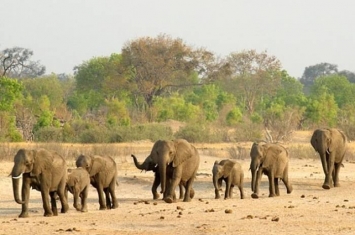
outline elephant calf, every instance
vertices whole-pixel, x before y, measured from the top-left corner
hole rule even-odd
[[[73,206],[79,211],[83,212],[87,212],[87,201],[88,193],[90,182],[90,176],[88,172],[84,168],[80,167],[79,168],[73,169],[69,171],[67,182],[66,187],[67,185],[67,190],[73,194],[74,202]],[[81,199],[81,204],[80,206],[78,202],[79,196]]]
[[[222,160],[221,162],[215,161],[214,165],[212,169],[213,177],[213,182],[215,189],[215,198],[218,199],[220,198],[219,189],[221,188],[222,184],[222,180],[224,180],[226,184],[225,196],[224,199],[232,198],[232,190],[234,186],[238,186],[240,193],[240,199],[244,199],[243,183],[244,179],[244,173],[240,164],[237,162],[233,160],[225,159],[227,160]]]

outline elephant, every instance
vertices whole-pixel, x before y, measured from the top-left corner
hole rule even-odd
[[[67,186],[67,190],[73,194],[74,202],[73,206],[78,211],[85,212],[89,211],[87,209],[87,199],[89,190],[90,180],[90,176],[87,170],[81,167],[77,167],[79,168],[69,170],[68,177],[66,185]],[[81,200],[81,204],[80,206],[78,202],[80,196]]]
[[[158,171],[160,176],[161,192],[164,196],[163,200],[168,203],[176,202],[175,195],[175,189],[178,184],[182,183],[185,187],[184,202],[188,202],[192,199],[191,195],[193,195],[192,186],[199,166],[200,158],[197,149],[187,141],[183,139],[177,139],[175,140],[159,140],[154,143],[150,154],[147,158],[152,161],[155,165],[158,164]],[[171,174],[171,179],[167,179],[170,174]],[[167,173],[171,171],[173,173]]]
[[[289,181],[288,176],[289,158],[289,154],[286,148],[279,144],[275,143],[253,143],[250,153],[251,159],[250,169],[252,174],[251,188],[253,192],[252,198],[258,198],[259,186],[261,179],[263,173],[268,176],[269,184],[269,197],[279,196],[279,189],[278,182],[280,178],[285,185],[287,190],[287,194],[291,193],[293,189]]]
[[[160,180],[160,175],[159,173],[157,164],[154,164],[151,158],[147,157],[143,163],[139,163],[135,155],[132,154],[131,156],[133,159],[135,165],[138,169],[148,171],[153,171],[155,174],[154,181],[151,189],[153,196],[153,200],[159,199],[160,195],[157,191],[157,189],[160,184],[161,178]],[[184,193],[183,188],[183,184],[181,181],[179,184],[179,199],[183,199]],[[168,181],[171,180],[172,174],[172,172],[167,172],[167,177]],[[192,188],[191,189],[191,193],[190,197],[193,198],[194,194],[194,192]]]
[[[66,213],[69,209],[66,190],[67,171],[67,167],[65,159],[57,153],[43,149],[32,150],[26,149],[19,149],[14,158],[14,165],[11,172],[14,198],[17,203],[22,204],[22,210],[19,217],[24,218],[29,216],[29,209],[28,207],[30,195],[30,188],[40,191],[42,199],[44,211],[44,216],[48,217],[58,215],[56,200],[58,196],[62,205],[61,213]],[[22,184],[21,201],[19,197],[19,181],[22,176]]]
[[[117,182],[117,171],[116,162],[110,157],[106,157],[95,155],[91,156],[80,154],[76,161],[76,166],[81,167],[87,170],[90,176],[90,181],[91,185],[97,189],[99,200],[100,210],[110,209],[114,209],[118,207],[118,202],[115,193],[115,189]],[[106,205],[105,202],[105,197],[106,199]]]
[[[341,131],[337,129],[333,128],[325,128],[323,129],[317,129],[314,131],[310,142],[315,151],[319,153],[323,169],[325,176],[324,184],[322,186],[323,189],[330,189],[332,186],[331,180],[332,178],[335,187],[339,187],[339,173],[346,150],[347,146],[347,138],[345,134]]]
[[[238,186],[240,193],[240,198],[244,200],[244,192],[243,187],[244,177],[244,173],[242,168],[240,164],[234,160],[228,159],[227,159],[220,161],[221,162],[215,161],[215,162],[212,169],[213,178],[212,179],[215,189],[215,199],[219,199],[220,198],[219,189],[221,188],[222,184],[222,180],[224,180],[226,185],[225,194],[224,200],[225,199],[232,198],[232,190],[234,186]]]

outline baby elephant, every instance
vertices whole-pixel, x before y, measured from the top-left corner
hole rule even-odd
[[[87,201],[88,193],[90,182],[90,177],[88,172],[84,168],[78,167],[78,168],[70,170],[68,175],[67,184],[67,190],[71,192],[73,194],[74,200],[74,205],[73,203],[74,209],[75,207],[77,211],[86,212],[87,212]],[[78,201],[79,197],[81,198],[81,206]]]
[[[240,191],[240,199],[244,199],[243,185],[244,175],[242,168],[240,164],[234,160],[227,159],[225,160],[220,161],[222,162],[215,161],[214,165],[212,169],[213,177],[213,182],[215,189],[215,199],[219,199],[220,198],[219,189],[221,188],[222,184],[222,180],[224,180],[226,184],[225,197],[224,199],[231,198],[232,196],[232,190],[234,186],[238,187]]]

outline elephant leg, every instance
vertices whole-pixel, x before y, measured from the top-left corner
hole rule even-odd
[[[275,191],[274,176],[271,171],[268,175],[269,185],[269,197],[274,197],[276,196]]]
[[[336,163],[334,164],[333,177],[334,187],[340,187],[339,180],[339,173],[342,163],[340,162],[341,163]]]
[[[243,184],[239,184],[238,189],[239,187],[240,194],[240,198],[243,199],[245,198],[244,193]]]
[[[156,173],[155,172],[155,176],[153,184],[151,190],[153,195],[153,199],[155,200],[159,199],[160,195],[157,191],[157,189],[160,184],[160,178],[158,174]]]
[[[23,181],[21,194],[22,200],[24,203],[22,204],[22,208],[21,212],[19,216],[21,218],[25,218],[29,216],[28,210],[29,212],[28,204],[29,206],[30,191],[30,187],[31,179],[28,177],[23,176]]]
[[[100,210],[106,210],[107,208],[105,202],[104,196],[104,192],[101,184],[97,184],[97,189],[99,200]]]
[[[329,154],[326,154],[327,159],[327,163],[328,171],[325,176],[325,180],[323,186],[322,184],[323,189],[330,189],[332,185],[331,180],[333,174],[334,166],[334,160],[333,153]]]
[[[61,213],[65,213],[69,210],[68,199],[68,191],[66,189],[66,181],[64,180],[63,179],[58,188],[57,194],[61,203]]]
[[[106,201],[106,207],[107,209],[111,209],[112,205],[111,204],[110,194],[108,188],[104,188],[104,192]]]
[[[74,208],[78,211],[81,211],[82,207],[82,206],[83,205],[79,206],[79,200],[80,192],[78,192],[78,190],[74,188],[73,194],[74,198],[74,200],[73,204]]]
[[[193,199],[195,194],[195,192],[193,188],[191,186],[190,193],[190,198]]]
[[[182,201],[186,202],[190,202],[192,198],[191,197],[191,192],[193,189],[192,190],[192,185],[194,181],[195,176],[194,178],[194,176],[190,178],[186,183],[186,189],[184,197],[184,200]],[[194,193],[193,194],[194,196]]]
[[[234,186],[235,185],[231,184],[229,194],[229,198],[232,198],[233,196],[233,190]]]
[[[164,196],[164,201],[168,203],[170,203],[174,202],[174,197],[176,186],[180,183],[181,179],[182,170],[182,166],[180,166],[175,168],[174,169],[173,174],[171,180],[167,180],[168,184],[166,188],[166,193]],[[185,202],[186,196],[187,190],[186,189],[184,200]],[[190,192],[191,191],[187,192],[190,193]]]
[[[45,188],[42,184],[41,187],[41,193],[43,205],[44,211],[44,216],[48,217],[53,216],[53,213],[49,205],[49,191],[46,186]]]
[[[274,178],[275,192],[276,196],[280,196],[279,187],[279,179],[278,178]]]
[[[283,176],[281,180],[282,180],[287,190],[287,194],[288,194],[292,193],[293,189],[293,188],[289,181],[288,174],[288,165],[287,165],[284,171]]]
[[[51,204],[51,209],[53,213],[54,216],[58,216],[58,212],[56,200],[57,194],[56,192],[49,192]]]
[[[118,208],[118,202],[115,192],[116,181],[116,177],[114,177],[114,178],[111,182],[108,188],[108,191],[111,196],[112,202],[111,210],[112,209],[114,209]]]
[[[184,196],[183,184],[180,182],[179,185],[179,199],[182,200]]]
[[[225,192],[224,199],[228,199],[230,195],[230,191],[231,185],[230,179],[228,177],[225,179],[226,187]]]
[[[218,178],[217,185],[215,185],[215,199],[219,199],[220,198],[220,194],[219,192],[221,188],[222,184],[222,178],[220,178],[219,180]]]
[[[257,174],[256,183],[255,187],[254,192],[251,196],[252,196],[252,198],[256,199],[258,198],[259,190],[259,186],[261,181],[263,170],[264,169],[258,169]]]
[[[80,193],[81,203],[81,212],[86,212],[88,211],[87,206],[88,191],[89,187],[88,186]]]

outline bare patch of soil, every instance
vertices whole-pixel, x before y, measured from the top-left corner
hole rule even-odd
[[[355,198],[354,189],[355,183],[355,164],[346,162],[340,173],[341,187],[325,190],[321,188],[324,177],[319,159],[298,159],[292,158],[290,164],[290,179],[294,189],[291,194],[286,194],[285,186],[281,183],[281,196],[273,198],[268,198],[268,185],[266,177],[263,177],[261,185],[261,195],[259,199],[252,199],[250,185],[251,175],[249,169],[249,159],[239,161],[243,167],[245,175],[244,187],[246,198],[241,201],[238,190],[234,190],[234,198],[226,200],[214,200],[214,191],[211,175],[211,171],[214,161],[221,158],[213,155],[201,154],[203,148],[200,148],[201,162],[197,177],[194,184],[195,197],[190,203],[179,202],[168,204],[161,200],[153,200],[150,189],[153,181],[153,172],[141,172],[135,168],[129,156],[116,158],[119,168],[119,186],[116,190],[119,200],[119,208],[114,210],[99,211],[97,192],[91,187],[89,195],[88,213],[77,212],[72,206],[73,202],[72,195],[69,195],[70,211],[65,214],[60,214],[56,217],[43,217],[43,211],[40,193],[36,191],[31,190],[30,209],[30,218],[18,218],[22,207],[13,200],[11,179],[8,175],[12,169],[13,162],[0,162],[0,234],[156,234],[303,234],[354,234]],[[141,160],[145,159],[146,153],[140,153],[136,155]]]

